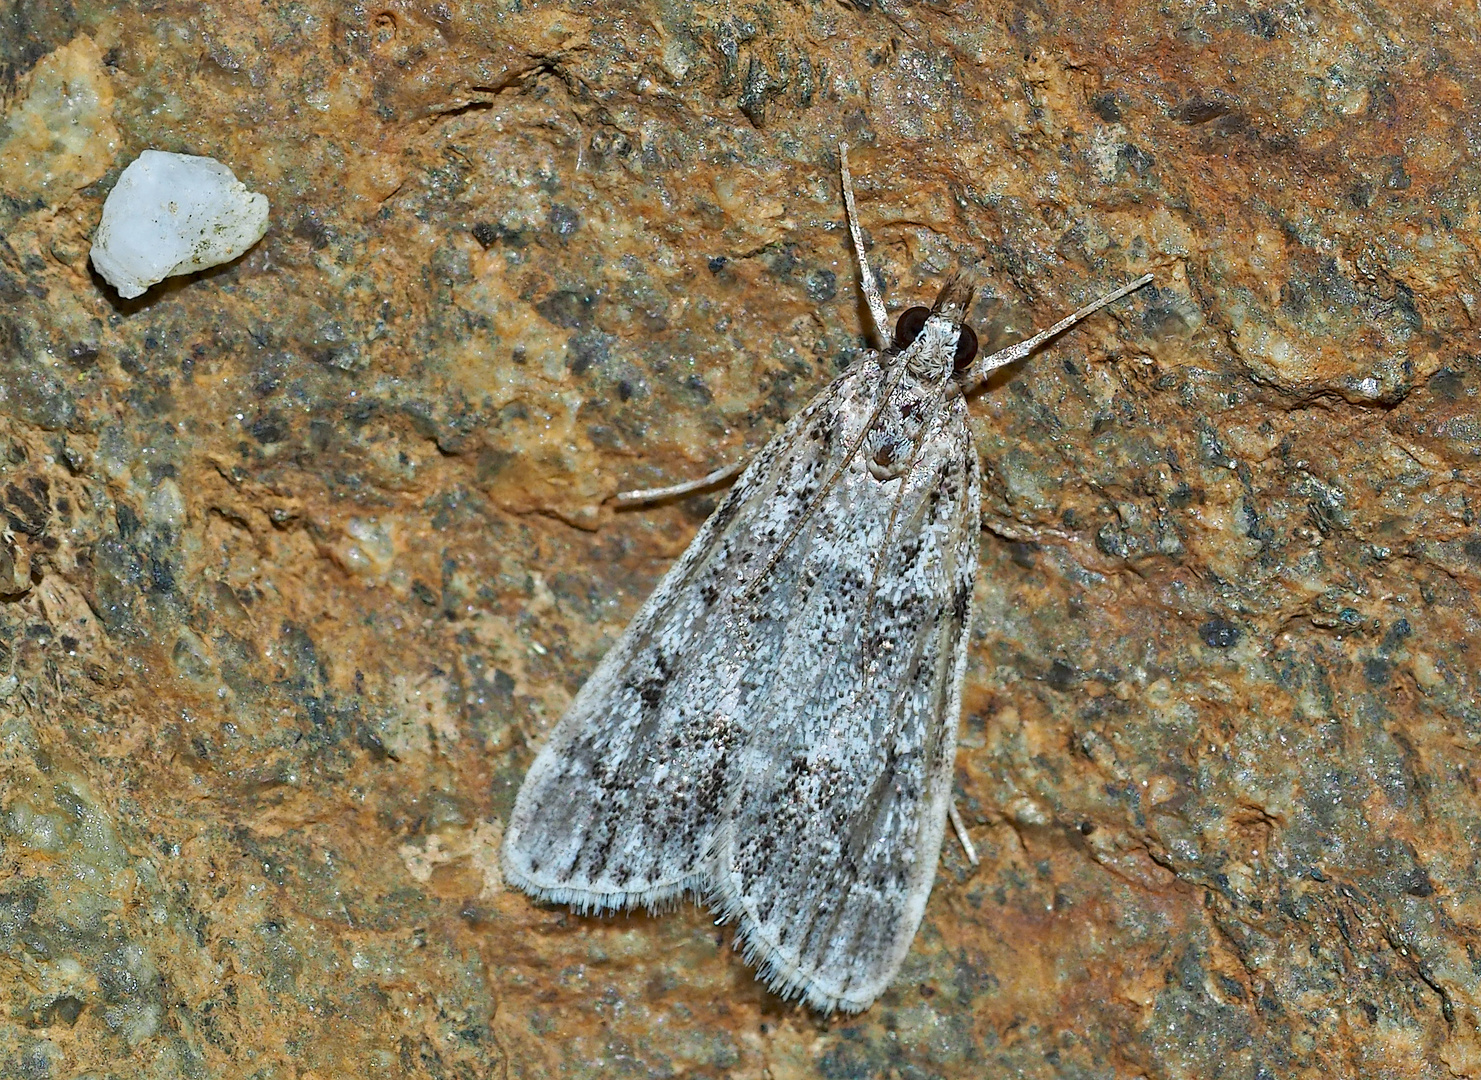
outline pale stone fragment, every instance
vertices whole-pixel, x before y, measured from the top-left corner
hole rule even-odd
[[[124,170],[106,200],[90,254],[96,270],[126,298],[134,298],[165,277],[191,272],[229,262],[250,248],[266,231],[269,205],[265,195],[249,192],[227,167],[211,158],[147,150]]]

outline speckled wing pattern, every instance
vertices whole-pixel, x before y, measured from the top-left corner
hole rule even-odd
[[[910,946],[931,888],[948,809],[977,554],[980,479],[963,399],[891,356],[869,353],[817,396],[757,456],[593,673],[537,757],[518,795],[505,835],[504,870],[508,882],[540,898],[590,911],[662,905],[688,891],[739,924],[738,941],[773,989],[824,1010],[863,1010],[889,984]]]

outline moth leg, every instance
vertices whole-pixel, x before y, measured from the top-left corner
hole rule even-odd
[[[722,467],[700,478],[659,488],[630,490],[618,493],[612,498],[617,507],[628,507],[647,504],[687,495],[720,485],[732,479],[742,471],[747,463],[743,461]]]
[[[858,218],[847,159],[847,144],[839,143],[839,152],[842,186],[846,208],[846,215],[854,249],[860,270],[861,286],[869,309],[878,348],[886,348],[892,339],[888,326],[888,316],[867,260]]]
[[[949,817],[959,841],[970,864],[975,867],[980,865],[978,856],[974,846],[971,841],[964,821],[961,816],[954,799],[949,804]]]
[[[1153,280],[1153,275],[1149,273],[1116,290],[1106,294],[1051,326],[1016,344],[984,357],[980,358],[956,380],[963,393],[969,393],[981,385],[991,371],[1025,357],[1040,345],[1101,308],[1144,286]]]

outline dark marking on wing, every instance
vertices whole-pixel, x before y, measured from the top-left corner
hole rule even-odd
[[[957,589],[952,601],[952,613],[957,622],[964,622],[969,612],[973,588],[969,585],[963,585]]]
[[[647,710],[658,709],[673,673],[671,665],[661,652],[654,652],[653,671],[640,679],[629,679],[625,684],[627,688],[636,691]]]

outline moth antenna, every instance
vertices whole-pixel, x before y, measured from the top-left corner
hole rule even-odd
[[[968,393],[980,386],[990,372],[1025,357],[1046,341],[1103,307],[1146,285],[1153,280],[1153,275],[1148,273],[1120,288],[1108,293],[1051,326],[1016,344],[979,359],[958,381],[963,393]]]
[[[882,349],[887,347],[891,340],[886,309],[866,257],[847,160],[847,143],[839,143],[839,155],[842,186],[849,229],[860,272],[860,281],[873,324],[876,347]]]

